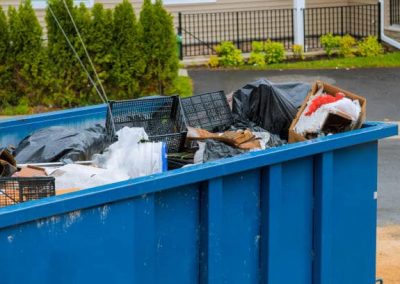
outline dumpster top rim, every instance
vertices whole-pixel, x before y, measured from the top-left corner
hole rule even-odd
[[[265,167],[271,165],[335,150],[360,144],[376,141],[383,138],[398,134],[397,125],[378,122],[367,122],[362,129],[330,136],[309,141],[301,142],[261,151],[252,152],[238,156],[172,171],[101,186],[72,193],[6,207],[0,209],[0,228],[74,211],[101,205],[120,200],[146,196],[153,193],[188,184],[188,179],[191,184],[228,175]]]

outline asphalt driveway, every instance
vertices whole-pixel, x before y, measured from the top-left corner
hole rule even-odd
[[[287,70],[281,71],[277,70],[265,71],[225,71],[203,70],[189,70],[189,75],[194,79],[194,93],[201,93],[211,91],[223,90],[228,94],[243,86],[247,83],[261,78],[265,78],[273,82],[279,82],[298,81],[314,83],[317,80],[322,80],[328,83],[337,85],[349,91],[363,96],[367,98],[367,114],[369,120],[381,120],[400,121],[400,68],[390,68],[386,69],[354,69],[346,70],[342,69],[338,70]]]
[[[188,71],[194,82],[194,93],[201,93],[220,90],[230,93],[241,87],[247,83],[262,78],[275,82],[301,81],[313,83],[317,80],[322,80],[339,86],[367,98],[367,120],[385,121],[400,121],[400,67],[390,69],[313,70],[287,70],[281,71],[277,70],[265,71],[225,71],[205,70],[197,69]],[[400,138],[382,140],[379,145],[380,152],[379,163],[379,184],[378,188],[379,194],[378,204],[379,208],[378,219],[379,225],[385,225],[400,224]]]

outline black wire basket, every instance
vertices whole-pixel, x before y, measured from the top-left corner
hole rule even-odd
[[[12,205],[27,201],[40,199],[56,195],[55,194],[55,177],[6,177],[4,178],[0,178],[0,207]]]
[[[170,96],[168,97],[151,97],[139,99],[120,101],[110,101],[110,108],[107,114],[106,124],[107,134],[111,139],[115,138],[115,132],[126,126],[129,127],[142,127],[146,132],[150,141],[159,142],[165,142],[169,153],[181,152],[184,148],[187,131],[186,125],[179,96]],[[113,119],[115,128],[114,130],[110,119]]]
[[[197,95],[183,99],[182,100],[182,105],[186,121],[188,126],[201,128],[210,131],[223,131],[230,127],[234,121],[233,116],[224,91],[217,91],[219,92],[214,92]]]

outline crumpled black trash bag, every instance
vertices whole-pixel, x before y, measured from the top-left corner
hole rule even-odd
[[[40,163],[66,161],[79,161],[90,160],[93,154],[102,152],[108,146],[106,133],[104,127],[100,125],[97,125],[83,130],[79,130],[72,128],[59,126],[55,126],[38,130],[25,138],[21,141],[15,151],[16,159],[18,163]]]
[[[204,141],[198,143],[204,143],[204,148],[202,153],[198,152],[200,160],[203,162],[208,162],[217,160],[236,156],[245,153],[249,152],[248,150],[244,150],[236,148],[225,143],[221,141],[211,140],[213,139],[208,139]],[[270,135],[269,139],[265,145],[266,148],[271,148],[280,146],[285,143],[277,135],[269,133],[265,133]],[[199,151],[202,151],[200,148]]]
[[[311,85],[307,83],[292,83],[276,84],[264,79],[261,79],[255,82],[250,83],[235,92],[233,96],[233,100],[232,111],[235,119],[241,121],[250,121],[270,132],[279,135],[282,139],[287,140],[288,136],[288,130],[292,121],[295,117],[299,108],[302,104],[308,93],[311,89]]]
[[[226,158],[232,157],[248,152],[247,150],[242,150],[231,146],[220,141],[212,140],[205,140],[205,146],[203,154],[203,162],[208,162]]]

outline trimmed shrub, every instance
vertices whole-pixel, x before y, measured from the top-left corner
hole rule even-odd
[[[214,55],[210,56],[208,63],[208,66],[212,68],[217,68],[219,65],[219,60],[218,56]]]
[[[304,54],[304,50],[303,46],[298,44],[294,44],[292,47],[293,57],[296,59],[304,60],[305,58]]]
[[[52,15],[49,8],[47,8],[46,15],[48,42],[48,55],[50,63],[49,66],[52,78],[52,97],[49,97],[49,101],[57,107],[71,107],[86,104],[87,92],[93,88],[85,72],[80,65],[75,55],[68,44],[63,34]],[[76,49],[78,53],[83,54],[81,44],[78,39],[75,29],[62,0],[49,0],[48,5],[52,10],[56,16],[61,26],[69,39]],[[80,22],[77,8],[73,6],[73,0],[64,0],[71,13],[73,18],[77,20],[78,29],[83,31],[78,22]],[[87,62],[86,57],[80,56],[83,62]],[[91,71],[90,67],[86,64],[87,69]]]
[[[8,104],[9,96],[9,90],[8,92],[9,87],[10,75],[12,74],[6,64],[7,55],[9,50],[9,33],[7,19],[5,14],[0,5],[0,64],[0,109],[2,109],[4,105]]]
[[[264,47],[264,42],[259,42],[255,41],[253,42],[252,43],[252,51],[249,58],[248,63],[248,64],[256,66],[260,66],[262,67],[266,65]]]
[[[5,62],[9,45],[9,34],[6,16],[1,6],[0,7],[0,55],[0,65],[3,65]]]
[[[335,36],[331,33],[328,33],[328,34],[321,36],[320,41],[322,46],[326,53],[329,57],[333,55],[336,50],[340,47],[341,37],[339,36]]]
[[[158,1],[153,5],[150,0],[145,0],[143,4],[140,16],[140,24],[142,31],[142,39],[141,41],[143,53],[143,57],[145,60],[145,71],[141,81],[141,86],[143,94],[160,93],[164,93],[172,89],[178,73],[179,61],[177,52],[178,48],[177,41],[174,29],[172,16],[167,12],[163,6],[161,1]]]
[[[223,42],[215,47],[215,51],[217,52],[219,59],[219,61],[220,65],[225,67],[232,66],[238,66],[242,65],[244,61],[243,58],[241,50],[236,48],[236,47],[232,42],[226,41],[227,42]]]
[[[260,53],[264,52],[264,42],[255,41],[253,42],[252,43],[252,52],[256,53]]]
[[[354,37],[353,37],[350,35],[345,35],[340,39],[340,43],[339,54],[344,57],[354,57],[355,51],[355,47],[357,42]]]
[[[360,56],[364,57],[377,56],[383,53],[384,51],[383,47],[375,36],[367,36],[369,37],[365,38],[358,43],[358,52]]]
[[[248,62],[251,65],[263,67],[266,66],[266,58],[265,53],[253,52],[255,51],[251,52]]]
[[[162,0],[156,0],[154,7],[154,13],[155,15],[154,20],[159,26],[158,30],[159,34],[158,35],[159,45],[155,52],[158,57],[158,84],[162,94],[167,88],[171,88],[177,78],[179,66],[178,47],[176,35],[174,29],[173,21],[173,17],[165,9],[163,5]]]
[[[47,71],[47,63],[43,45],[42,36],[43,36],[42,29],[37,19],[31,4],[31,0],[26,0],[19,5],[18,11],[11,7],[9,11],[9,36],[10,44],[7,59],[7,63],[12,73],[12,77],[10,82],[13,87],[14,92],[12,100],[8,102],[12,105],[18,104],[22,98],[26,96],[26,100],[32,105],[40,104],[43,100],[43,94],[46,93],[46,89],[50,77]]]
[[[285,60],[285,49],[283,44],[279,42],[274,42],[270,40],[269,40],[265,43],[264,47],[265,55],[265,60],[267,64],[270,64],[279,63]]]
[[[86,43],[88,51],[95,67],[100,80],[109,98],[113,98],[112,91],[108,88],[111,84],[110,79],[110,72],[112,68],[112,52],[111,48],[113,45],[113,15],[111,10],[105,10],[102,4],[96,3],[92,9],[92,19],[89,26],[88,33],[86,36]],[[92,89],[90,98],[87,98],[87,102],[92,103],[98,102],[100,100],[94,89]]]
[[[111,73],[113,84],[113,97],[117,99],[124,99],[137,98],[140,96],[139,81],[144,72],[145,66],[145,62],[141,53],[139,44],[140,40],[139,29],[134,11],[132,6],[128,0],[123,0],[123,2],[117,5],[114,10],[113,27],[113,43],[114,43],[112,52],[113,56],[113,67]]]

